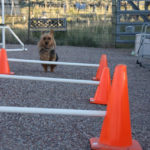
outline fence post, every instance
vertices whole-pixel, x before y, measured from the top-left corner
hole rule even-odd
[[[28,2],[28,44],[30,40],[30,19],[31,21],[30,12],[30,0]]]
[[[113,42],[113,46],[116,47],[116,0],[112,0],[112,28]]]

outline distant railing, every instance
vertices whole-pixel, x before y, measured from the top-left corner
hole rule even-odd
[[[115,44],[120,43],[124,44],[125,43],[134,43],[135,41],[135,35],[141,32],[137,29],[145,23],[146,23],[150,22],[149,13],[150,15],[150,11],[146,6],[144,10],[143,10],[139,7],[141,6],[134,2],[137,2],[137,0],[118,0],[116,4],[117,7],[116,8],[114,12],[115,17],[116,17],[114,21],[116,22],[115,36],[116,36],[115,40]],[[125,10],[121,9],[122,5],[121,5],[124,1],[127,6],[127,4],[132,7],[132,10],[128,10],[126,6],[124,9]],[[145,0],[139,0],[144,3],[145,3],[145,6],[148,5]]]

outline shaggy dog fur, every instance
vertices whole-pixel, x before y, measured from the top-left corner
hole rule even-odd
[[[43,33],[39,42],[38,41],[38,46],[39,50],[40,60],[47,61],[56,61],[58,60],[58,56],[55,49],[56,49],[56,43],[54,37],[54,31],[52,30],[51,29],[50,33]],[[43,67],[45,72],[49,71],[48,70],[48,67],[50,67],[50,71],[53,72],[55,67],[56,67],[56,65],[52,65],[42,64]]]

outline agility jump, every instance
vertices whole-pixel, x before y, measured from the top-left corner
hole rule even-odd
[[[78,63],[64,62],[49,61],[32,60],[22,59],[8,58],[8,61],[11,62],[29,63],[44,64],[52,64],[61,65],[74,66],[89,67],[99,67],[99,64],[94,64],[82,63]]]
[[[2,47],[3,48],[7,47],[6,46],[6,39],[5,32],[7,28],[10,32],[19,43],[21,46],[21,48],[19,49],[7,49],[7,51],[22,51],[27,50],[24,45],[23,43],[19,38],[9,26],[5,25],[5,7],[4,0],[1,0],[2,11],[1,15],[2,13],[2,24],[0,25],[0,29],[2,29],[2,43],[0,43],[0,44]]]
[[[41,77],[27,76],[22,76],[18,75],[20,76],[14,75],[4,75],[0,74],[0,78],[15,79],[23,80],[27,80],[42,81],[57,82],[69,83],[82,84],[98,85],[101,83],[98,81],[84,80],[67,79],[59,78],[55,78]]]
[[[11,113],[25,113],[52,114],[70,115],[85,116],[98,116],[102,117],[105,116],[102,127],[100,135],[100,137],[96,138],[91,138],[90,141],[91,149],[94,150],[100,150],[104,149],[111,150],[143,150],[138,142],[138,141],[132,139],[131,124],[130,120],[129,103],[128,91],[127,74],[126,66],[124,65],[118,65],[115,69],[112,85],[111,90],[108,101],[107,111],[100,111],[80,110],[58,109],[38,108],[18,107],[0,106],[0,112]],[[7,75],[10,76],[11,78],[11,75]]]

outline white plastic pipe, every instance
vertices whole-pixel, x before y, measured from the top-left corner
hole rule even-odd
[[[0,26],[0,29],[4,29],[3,28],[7,29],[7,26],[5,24],[4,26]]]
[[[24,80],[28,80],[43,81],[57,82],[70,83],[83,84],[98,85],[99,85],[100,82],[98,81],[82,80],[69,79],[55,78],[41,77],[26,76],[9,75],[5,75],[1,74],[0,77],[1,78],[16,79]]]
[[[85,110],[69,109],[61,109],[47,108],[43,108],[27,107],[16,107],[4,106],[0,106],[0,112],[11,113],[24,113],[39,114],[47,114],[62,115],[66,115],[81,116],[89,116],[100,117],[104,117],[106,115],[106,111],[102,111],[90,110]]]
[[[20,44],[22,47],[23,48],[17,49],[5,49],[8,51],[27,51],[27,49],[25,48],[23,43],[15,33],[9,26],[3,25],[2,26],[0,26],[0,29],[2,29],[2,43],[1,44],[4,49],[6,46],[5,35],[5,31],[7,28],[10,32],[16,39]],[[3,11],[4,7],[2,3],[2,23],[4,24],[5,23],[4,16],[4,12],[3,14],[4,9]],[[4,0],[0,1],[2,2]]]
[[[48,61],[33,60],[18,59],[13,58],[9,58],[8,61],[12,62],[16,62],[31,63],[46,64],[51,64],[62,65],[77,66],[93,67],[97,67],[100,65],[98,64],[94,64],[80,63],[76,63],[66,62],[62,62]]]
[[[22,47],[23,50],[24,48],[24,44],[23,43],[19,38],[9,26],[7,26],[8,29],[16,39],[20,44]]]
[[[2,32],[2,43],[3,43],[2,47],[5,48],[5,42],[6,44],[5,39],[5,26],[4,28],[5,20],[5,11],[4,0],[1,0],[2,10],[2,25],[3,23],[2,27],[3,25]]]
[[[5,49],[8,51],[6,52],[15,51],[27,51],[29,49],[25,48],[15,49],[7,49],[9,48]]]

